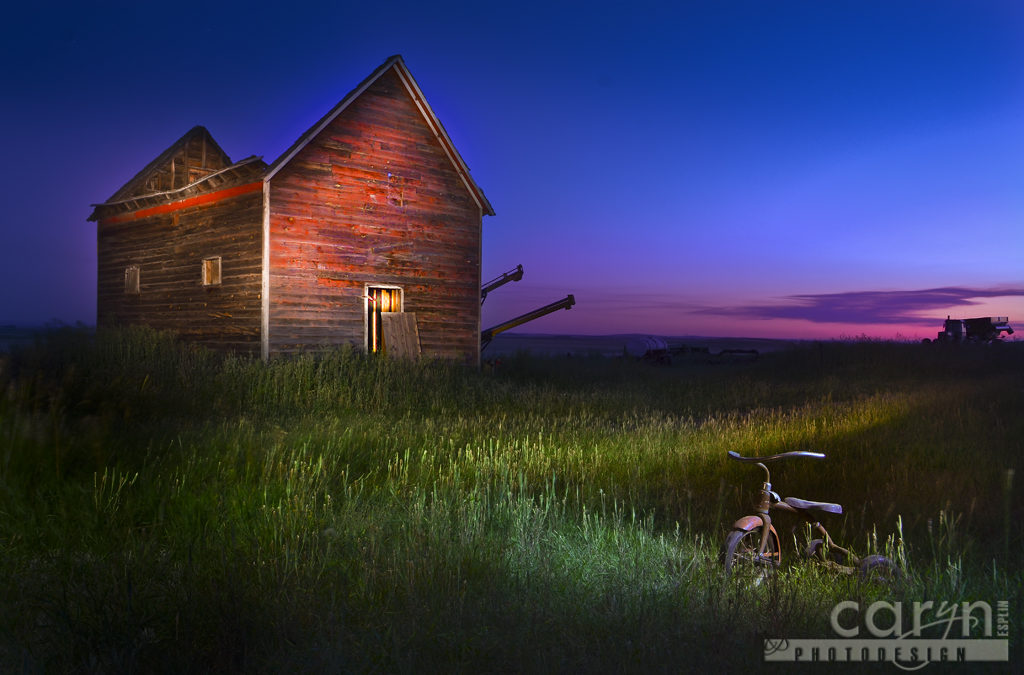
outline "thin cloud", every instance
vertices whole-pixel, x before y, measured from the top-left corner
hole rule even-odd
[[[804,294],[787,296],[782,303],[714,308],[706,308],[701,313],[757,319],[799,319],[819,323],[856,323],[912,325],[932,325],[935,318],[921,315],[933,310],[944,310],[951,307],[968,307],[980,304],[979,299],[998,297],[1024,296],[1024,287],[965,288],[960,286],[929,289],[902,291],[856,291],[826,294]]]

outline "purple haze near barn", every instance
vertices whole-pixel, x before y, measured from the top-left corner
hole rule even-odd
[[[1024,315],[1024,6],[1016,2],[737,2],[721,3],[389,3],[385,5],[213,3],[180,11],[146,3],[62,3],[10,9],[1,30],[4,212],[0,235],[0,324],[95,321],[95,224],[86,222],[91,203],[103,201],[189,128],[202,123],[234,161],[255,153],[270,162],[390,54],[401,53],[498,215],[484,220],[483,280],[523,263],[526,278],[491,293],[483,309],[485,327],[574,293],[578,304],[518,329],[537,332],[793,337],[933,337],[946,316]]]

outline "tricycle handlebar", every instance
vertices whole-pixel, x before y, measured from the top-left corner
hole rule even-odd
[[[756,463],[760,463],[793,457],[826,458],[823,453],[808,451],[792,451],[765,457],[745,457],[733,451],[728,451],[728,456],[732,459],[743,462]]]

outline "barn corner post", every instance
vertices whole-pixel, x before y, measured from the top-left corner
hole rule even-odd
[[[265,177],[262,184],[262,210],[261,227],[262,259],[260,273],[261,290],[260,295],[260,356],[264,363],[269,362],[270,354],[269,329],[270,293],[270,183]]]
[[[483,283],[482,278],[482,258],[483,254],[482,243],[483,217],[485,215],[483,205],[481,204],[478,212],[479,228],[480,232],[477,259],[477,278],[476,285],[478,289],[482,288]],[[482,368],[482,342],[480,337],[483,330],[482,325],[482,310],[477,312],[476,319],[475,335],[477,336],[475,354],[475,366],[478,371]],[[482,307],[482,301],[477,305]]]

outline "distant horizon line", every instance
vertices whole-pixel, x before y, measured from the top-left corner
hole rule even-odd
[[[652,337],[666,339],[709,340],[742,340],[780,342],[846,342],[867,341],[890,342],[921,342],[920,338],[908,337],[881,337],[864,334],[847,336],[819,337],[771,337],[727,335],[674,334],[655,332],[618,332],[602,333],[580,332],[539,332],[507,331],[494,337],[495,341],[510,337],[537,338],[636,338]],[[26,333],[79,327],[94,330],[97,324],[80,321],[68,322],[57,318],[42,322],[10,322],[0,321],[0,335],[11,332]],[[1014,335],[1000,338],[1002,342],[1017,342],[1023,340]]]

